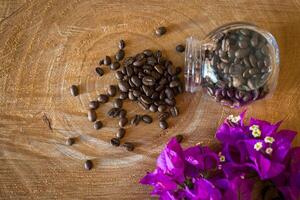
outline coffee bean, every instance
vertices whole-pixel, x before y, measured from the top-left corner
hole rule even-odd
[[[181,53],[182,52],[186,51],[185,50],[185,47],[181,44],[180,44],[176,46],[176,51]]]
[[[106,65],[110,65],[111,63],[111,58],[109,56],[105,56],[104,61],[105,66]]]
[[[119,98],[123,100],[127,99],[128,97],[128,93],[126,92],[120,92]]]
[[[123,128],[119,128],[117,134],[116,133],[116,138],[121,139],[125,136],[125,129]]]
[[[134,83],[130,80],[132,79],[129,79],[128,82],[130,87],[133,88],[135,87]]]
[[[175,136],[175,138],[179,144],[180,143],[183,141],[183,135],[178,134],[178,135]]]
[[[117,117],[119,115],[120,111],[120,109],[118,108],[111,108],[107,113],[108,117],[113,118]]]
[[[128,123],[128,119],[125,117],[121,118],[120,117],[119,124],[120,127],[126,127],[124,126]]]
[[[123,92],[128,92],[130,87],[127,81],[119,81],[118,85],[120,90]]]
[[[164,90],[165,86],[164,85],[160,85],[156,87],[155,90],[155,91],[159,92],[164,93]]]
[[[79,94],[79,90],[77,86],[76,85],[72,85],[70,88],[71,95],[74,96],[78,96]]]
[[[151,94],[151,99],[154,100],[160,99],[159,98],[159,93],[157,92],[153,92],[152,96]]]
[[[143,121],[148,124],[152,123],[152,121],[153,121],[151,116],[147,115],[143,115],[142,118]]]
[[[87,170],[91,170],[93,166],[93,164],[91,160],[86,160],[84,164],[84,168]]]
[[[142,81],[144,85],[151,86],[155,84],[155,79],[151,76],[147,76],[143,77]]]
[[[75,138],[68,138],[66,141],[66,145],[70,146],[74,144],[75,142]]]
[[[170,110],[170,112],[173,118],[174,117],[178,116],[179,113],[177,107],[173,106],[175,107],[171,107]]]
[[[174,98],[174,94],[172,89],[168,88],[165,89],[165,93],[167,97],[168,98],[170,99]]]
[[[170,117],[170,113],[168,112],[163,112],[159,114],[158,118],[160,121],[164,121]]]
[[[249,55],[249,60],[252,66],[252,67],[256,67],[257,63],[256,57],[252,54]]]
[[[149,106],[150,105],[146,104],[140,100],[139,99],[138,104],[143,110],[148,110],[149,108]]]
[[[100,76],[103,76],[104,74],[104,70],[102,68],[98,67],[95,68],[96,73]]]
[[[168,73],[172,76],[176,74],[176,70],[173,65],[168,65],[167,69]]]
[[[161,36],[165,34],[167,30],[166,27],[160,26],[162,27],[158,27],[155,31],[155,33],[157,36]]]
[[[109,98],[108,95],[102,94],[101,93],[97,99],[99,103],[104,103],[108,102]]]
[[[159,105],[158,108],[159,113],[160,112],[164,112],[166,110],[166,106],[164,105]]]
[[[117,98],[117,100],[116,98],[113,104],[114,107],[117,108],[122,108],[123,102],[121,99]]]
[[[156,105],[152,104],[149,108],[150,111],[153,112],[157,112],[158,108]]]
[[[121,39],[118,44],[119,49],[124,49],[125,47],[125,41]]]
[[[159,74],[163,74],[164,72],[164,71],[161,65],[155,65],[154,68]]]
[[[180,67],[176,67],[175,70],[176,71],[175,75],[177,75],[181,73],[182,72],[182,68]]]
[[[90,101],[89,106],[90,109],[97,109],[99,106],[99,102],[97,101]]]
[[[136,98],[131,90],[128,94],[128,98],[132,101],[136,101],[137,100],[137,96]]]
[[[151,66],[155,66],[157,63],[157,61],[154,57],[150,56],[152,57],[148,57],[146,63],[147,61],[147,64]]]
[[[137,126],[141,120],[141,116],[139,115],[135,115],[131,120],[131,124]]]
[[[250,79],[248,79],[247,84],[248,87],[252,90],[256,89],[256,86],[254,80]]]
[[[121,109],[119,113],[119,117],[122,118],[126,117],[127,113],[127,111],[123,109]]]
[[[152,99],[145,95],[141,95],[141,98],[140,96],[141,101],[145,103],[146,104],[150,104],[154,101]]]
[[[137,76],[133,76],[132,75],[131,80],[136,87],[140,87],[142,83],[142,82]]]
[[[116,95],[117,91],[117,90],[116,86],[112,85],[109,86],[107,91],[109,96],[112,97],[114,97]]]
[[[120,71],[118,71],[115,73],[115,77],[119,80],[122,80],[124,78],[124,74]]]
[[[135,60],[137,61],[133,62],[133,66],[139,67],[143,66],[146,62],[146,59],[141,59],[143,60]]]
[[[103,65],[104,63],[104,59],[102,59],[99,61],[99,65]]]
[[[112,70],[116,70],[120,68],[120,63],[118,62],[113,62],[110,66],[111,71]]]
[[[97,117],[95,110],[89,110],[88,113],[88,120],[92,122],[96,121]]]
[[[233,82],[232,80],[233,87],[237,88],[241,86],[242,85],[242,81],[241,77],[233,77]]]
[[[250,51],[249,52],[249,48],[244,48],[246,49],[238,49],[235,53],[235,57],[240,58],[242,58],[248,55]]]
[[[94,129],[96,129],[97,130],[102,128],[103,126],[102,122],[100,121],[96,121],[94,124]]]
[[[151,50],[147,49],[143,51],[143,54],[148,57],[150,57],[154,54],[153,53]]]
[[[110,141],[113,146],[119,146],[120,144],[120,140],[117,138],[112,138],[111,141]]]
[[[134,144],[129,142],[126,142],[121,146],[125,147],[127,151],[133,151],[134,149]]]
[[[160,128],[164,130],[168,128],[168,123],[164,120],[160,121],[159,124]]]
[[[138,53],[135,57],[136,60],[144,60],[145,56],[146,55],[142,53]]]
[[[157,58],[161,58],[162,56],[162,52],[160,50],[156,50],[158,51],[155,51],[154,56]]]

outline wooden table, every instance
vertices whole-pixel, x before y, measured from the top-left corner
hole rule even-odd
[[[98,131],[94,130],[91,123],[87,121],[86,112],[88,102],[96,98],[98,94],[105,92],[107,86],[116,82],[113,75],[106,67],[104,77],[97,77],[94,71],[100,58],[106,55],[112,55],[116,52],[118,40],[122,38],[127,42],[126,55],[132,55],[146,48],[159,49],[178,66],[183,66],[184,55],[176,53],[174,49],[177,43],[184,43],[186,38],[191,35],[201,38],[213,29],[225,23],[236,21],[247,21],[264,27],[275,35],[280,47],[281,55],[281,67],[278,87],[273,97],[256,103],[248,107],[248,116],[271,120],[273,122],[284,119],[282,127],[300,131],[300,68],[299,64],[300,46],[300,0],[228,1],[132,1],[91,0],[87,1],[48,0],[14,1],[1,0],[0,5],[0,123],[0,199],[148,199],[149,187],[139,185],[138,181],[146,172],[154,168],[156,157],[170,137],[180,133],[186,136],[184,146],[192,145],[201,142],[206,145],[214,145],[214,131],[229,113],[237,114],[241,111],[222,107],[199,93],[180,95],[177,100],[181,115],[170,120],[170,128],[163,132],[158,126],[157,116],[152,114],[154,121],[151,125],[141,125],[127,128],[126,141],[132,141],[138,144],[134,152],[128,152],[121,148],[113,148],[109,143],[110,138],[114,135],[117,129],[117,120],[107,120],[105,114],[112,104],[108,103],[97,110],[98,115],[104,124],[104,128]],[[145,113],[133,103],[125,102],[129,116]],[[160,25],[168,26],[168,33],[160,38],[154,37],[153,30]],[[77,97],[70,96],[69,87],[72,83],[80,86],[81,95]],[[96,167],[90,171],[84,171],[83,164],[85,159],[92,159]],[[65,142],[67,137],[76,137],[76,143],[72,146],[66,146]],[[293,144],[300,145],[300,135]]]

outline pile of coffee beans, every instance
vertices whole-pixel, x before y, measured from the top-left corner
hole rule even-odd
[[[220,32],[213,37],[216,43],[214,48],[203,51],[202,56],[205,68],[202,70],[203,76],[200,83],[207,93],[215,98],[219,102],[225,105],[233,107],[239,107],[249,103],[252,101],[262,98],[267,94],[269,90],[266,83],[270,75],[270,65],[271,60],[269,52],[270,50],[267,40],[260,34],[255,31],[248,29],[236,29],[226,32]]]

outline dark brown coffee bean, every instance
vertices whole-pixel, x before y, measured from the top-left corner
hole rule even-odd
[[[130,87],[133,88],[135,87],[134,83],[130,80],[132,79],[129,79],[128,82]]]
[[[106,65],[110,65],[111,63],[111,58],[108,56],[107,55],[104,59],[104,64]]]
[[[98,67],[95,68],[96,73],[100,76],[103,76],[104,74],[104,70],[102,68]]]
[[[152,56],[153,54],[153,52],[151,50],[147,49],[143,51],[143,54],[148,57]]]
[[[180,143],[183,141],[183,135],[178,134],[178,135],[175,136],[175,138],[179,144]]]
[[[170,106],[175,106],[176,102],[175,99],[164,98],[166,99],[164,100],[165,102],[166,103]]]
[[[109,98],[108,95],[102,94],[101,93],[97,99],[99,103],[104,103],[108,102]]]
[[[126,127],[124,126],[128,123],[128,119],[125,117],[121,118],[120,117],[119,124],[120,127]]]
[[[143,66],[146,62],[146,59],[142,59],[140,60],[135,60],[137,61],[133,62],[133,66],[139,67]]]
[[[250,79],[248,79],[247,84],[248,87],[252,90],[256,89],[256,85],[254,80]]]
[[[162,56],[162,52],[159,50],[157,50],[154,54],[155,57],[157,58],[161,58]]]
[[[128,93],[126,92],[120,92],[119,98],[123,100],[127,99],[128,97]]]
[[[117,98],[117,100],[116,98],[113,104],[114,107],[117,108],[122,108],[123,104],[123,101],[121,99]]]
[[[172,116],[173,117],[174,117],[178,116],[179,112],[177,108],[178,107],[173,106],[175,107],[171,107],[170,110],[170,112]]]
[[[77,86],[76,85],[72,85],[70,88],[71,95],[74,96],[78,96],[79,94],[79,90]]]
[[[93,109],[97,109],[99,106],[99,102],[97,101],[90,101],[89,106],[89,108]]]
[[[232,78],[233,82],[232,80],[233,87],[237,88],[241,86],[242,84],[242,78],[240,77],[234,77]]]
[[[124,74],[120,71],[118,71],[115,73],[115,77],[119,80],[122,80],[124,78]]]
[[[170,99],[174,98],[174,94],[172,89],[168,88],[165,89],[165,93],[167,97],[168,98]]]
[[[251,63],[252,67],[256,67],[257,63],[256,57],[252,54],[250,54],[249,57],[250,65]]]
[[[112,97],[114,97],[116,95],[117,91],[117,90],[116,86],[112,85],[109,86],[107,91],[109,96]]]
[[[150,111],[153,112],[157,112],[158,108],[156,105],[152,104],[151,105],[149,108]]]
[[[145,58],[145,54],[141,53],[138,53],[135,57],[136,60],[143,60]]]
[[[155,79],[151,76],[147,76],[143,77],[142,81],[144,85],[151,86],[155,84]]]
[[[174,87],[178,87],[180,85],[180,81],[176,80],[171,82],[170,81],[169,87],[173,88]]]
[[[127,151],[133,151],[134,149],[134,144],[129,142],[126,142],[121,146],[125,147]]]
[[[238,49],[235,53],[235,57],[240,58],[242,58],[248,55],[250,51],[249,52],[249,48],[244,48],[246,49]]]
[[[120,90],[123,92],[128,92],[130,87],[127,81],[119,81],[118,85]]]
[[[111,141],[110,141],[113,146],[119,146],[120,144],[120,140],[117,138],[112,138]]]
[[[151,94],[151,99],[154,100],[160,99],[159,98],[159,93],[157,92],[153,92],[152,96]]]
[[[125,55],[125,51],[122,49],[118,50],[118,51],[115,56],[115,57],[117,61],[121,61],[124,57]]]
[[[136,101],[137,100],[137,96],[136,98],[131,90],[128,94],[128,98],[133,101]]]
[[[118,62],[113,62],[110,66],[111,71],[112,70],[116,70],[120,68],[120,63]]]
[[[168,65],[167,69],[168,73],[172,76],[176,74],[176,68],[172,65]]]
[[[176,46],[176,51],[181,53],[185,51],[185,46],[184,46],[181,44],[180,44]]]
[[[116,138],[121,139],[125,136],[125,129],[123,128],[119,128],[117,134],[116,133]]]
[[[103,65],[104,63],[104,59],[102,59],[99,61],[99,65]]]
[[[253,33],[253,35],[250,41],[252,47],[256,47],[258,44],[258,34],[257,33]]]
[[[182,68],[180,67],[176,67],[175,70],[176,71],[175,75],[177,75],[181,73],[182,72]]]
[[[141,101],[145,103],[146,104],[150,104],[154,101],[152,99],[145,95],[141,95],[141,98],[140,96]]]
[[[155,91],[160,92],[164,92],[164,90],[162,90],[166,87],[164,85],[160,85],[156,87],[155,90]]]
[[[89,110],[88,113],[88,120],[92,122],[96,121],[97,117],[95,110]]]
[[[94,129],[96,129],[97,130],[102,128],[103,127],[103,123],[100,121],[96,121],[94,124]]]
[[[154,68],[159,74],[163,74],[164,72],[164,71],[161,65],[155,65]]]
[[[132,91],[134,96],[138,98],[142,95],[142,92],[140,90],[136,89]]]
[[[119,115],[120,111],[120,109],[118,108],[111,108],[107,113],[108,117],[113,118],[117,117]]]
[[[133,76],[132,75],[131,80],[136,87],[140,87],[142,83],[142,82],[137,76]]]
[[[74,144],[75,142],[75,138],[68,138],[66,141],[66,145],[70,146]]]
[[[141,120],[141,116],[139,115],[135,115],[131,120],[131,125],[133,125],[137,126]]]
[[[160,112],[164,112],[165,111],[167,107],[164,105],[159,105],[158,108],[159,113]]]
[[[147,95],[145,96],[151,96],[152,95],[154,91],[150,88],[147,86],[143,85],[142,88],[143,92]]]
[[[166,27],[162,26],[160,27],[159,27],[155,30],[155,34],[158,36],[160,36],[164,35],[167,31]]]
[[[157,61],[154,57],[150,56],[152,57],[148,57],[146,63],[147,61],[147,64],[151,66],[155,66],[157,63]]]
[[[91,170],[93,166],[93,164],[91,160],[86,160],[84,164],[84,168],[87,170]]]
[[[168,112],[163,112],[159,114],[158,117],[159,121],[163,121],[169,118],[170,117],[170,113]]]
[[[159,124],[160,128],[164,130],[168,128],[168,123],[164,120],[160,121],[159,120]]]
[[[269,53],[269,49],[267,45],[264,45],[261,49],[262,54],[266,55],[266,57]]]
[[[162,78],[159,83],[160,85],[164,85],[168,83],[167,79],[166,78]]]
[[[126,73],[128,77],[132,77],[134,73],[133,67],[130,66],[126,66],[125,69],[126,69]]]
[[[121,39],[118,44],[119,49],[124,49],[125,47],[125,41]]]
[[[153,121],[151,116],[147,115],[143,115],[142,118],[143,121],[148,124],[152,123],[152,121]]]
[[[127,111],[123,109],[121,109],[119,113],[119,117],[121,118],[126,117],[127,113]]]
[[[149,106],[150,105],[146,104],[140,100],[139,99],[138,104],[143,110],[148,110],[149,108]]]
[[[141,79],[146,75],[142,72],[138,72],[138,78]]]
[[[248,42],[245,40],[240,40],[242,41],[238,41],[238,46],[242,49],[248,48]]]

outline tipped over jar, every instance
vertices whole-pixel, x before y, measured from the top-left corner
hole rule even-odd
[[[245,23],[231,23],[218,28],[206,36],[203,40],[199,40],[194,37],[187,38],[185,61],[185,89],[189,92],[195,92],[201,90],[208,94],[216,101],[224,105],[236,108],[246,105],[257,100],[262,99],[272,94],[276,87],[279,70],[279,51],[277,43],[274,37],[268,32],[254,25]]]

